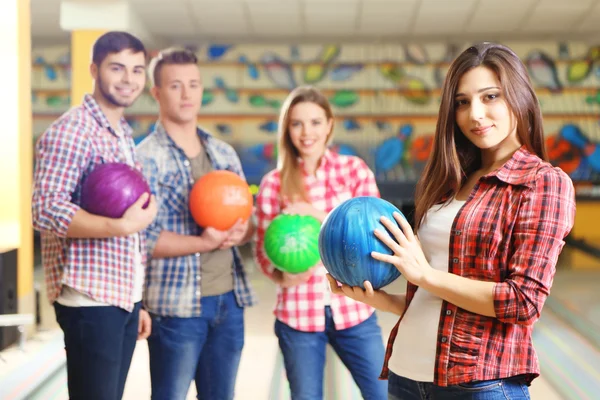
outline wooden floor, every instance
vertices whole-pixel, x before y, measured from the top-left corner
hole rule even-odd
[[[534,329],[534,340],[542,368],[542,377],[535,380],[530,390],[533,399],[547,400],[572,399],[595,399],[600,390],[600,352],[600,337],[600,297],[598,290],[600,279],[600,268],[580,266],[574,268],[568,264],[573,258],[565,253],[558,270],[551,295],[544,310],[542,319]],[[243,353],[236,388],[236,400],[287,400],[285,378],[279,358],[277,342],[273,332],[273,320],[272,309],[275,298],[274,284],[250,267],[251,280],[260,298],[260,304],[246,311],[246,343]],[[125,395],[126,400],[150,399],[150,392],[147,345],[144,341],[138,343],[128,378]],[[58,400],[67,399],[65,372],[56,375],[45,392],[38,393],[33,399]],[[57,330],[53,310],[45,300],[45,293],[42,293],[42,325],[47,334]],[[345,378],[342,365],[335,362],[330,363],[326,379],[331,387]],[[394,316],[387,314],[378,314],[385,338],[396,321]],[[404,281],[400,279],[392,285],[391,290],[399,292],[404,291]],[[37,282],[43,290],[43,278],[39,267],[34,275]],[[191,385],[188,399],[195,399],[195,388]],[[2,385],[3,369],[0,364],[0,386]]]

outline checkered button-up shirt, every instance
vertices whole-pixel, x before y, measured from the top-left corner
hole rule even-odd
[[[380,197],[373,173],[361,159],[356,157],[340,155],[327,150],[324,155],[315,176],[304,174],[304,182],[310,201],[315,208],[328,212],[344,201],[354,197],[363,196]],[[324,290],[329,290],[328,282],[325,275],[327,271],[320,262],[308,282],[289,288],[277,287],[277,300],[274,312],[277,319],[295,329],[307,332],[325,331],[325,313]],[[264,236],[267,228],[271,222],[287,205],[280,195],[280,172],[274,169],[263,177],[256,200],[257,233],[254,250],[255,258],[261,269],[270,278],[275,270],[264,250]],[[375,311],[371,307],[343,296],[331,294],[330,305],[336,329],[340,330],[354,326],[367,319]]]
[[[182,235],[201,236],[202,230],[193,219],[189,210],[189,194],[195,182],[192,175],[191,164],[183,151],[168,135],[161,123],[157,123],[154,131],[137,146],[137,154],[151,189],[157,200],[158,212],[156,219],[145,231],[146,235],[149,261],[146,273],[144,304],[149,311],[162,316],[185,317],[197,317],[201,315],[201,253],[179,257],[154,259],[151,256],[161,232],[165,230]],[[198,134],[215,170],[229,170],[244,178],[239,158],[233,148],[228,144],[199,129]],[[257,301],[252,290],[237,247],[232,247],[234,261],[232,269],[235,296],[240,306],[251,306]]]
[[[41,249],[49,300],[53,303],[60,295],[63,285],[67,285],[97,301],[117,306],[129,311],[133,310],[133,296],[135,265],[135,240],[133,236],[102,239],[74,239],[66,237],[68,228],[75,213],[80,209],[81,191],[81,182],[97,165],[110,162],[128,162],[119,144],[119,134],[112,129],[107,119],[92,96],[86,95],[81,106],[73,108],[53,123],[37,142],[32,203],[32,217],[34,228],[41,232]],[[132,152],[134,148],[130,127],[123,118],[120,122],[120,129]],[[142,252],[145,253],[143,235],[140,235]]]
[[[497,379],[524,374],[530,381],[539,375],[538,359],[532,344],[532,331],[550,291],[559,255],[564,245],[564,239],[573,227],[575,211],[574,189],[570,178],[562,171],[541,160],[523,147],[501,168],[479,180],[468,199],[455,218],[450,235],[449,273],[481,281],[496,282],[493,294],[496,317],[488,317],[470,312],[444,301],[439,323],[434,376],[434,384],[448,386],[472,381]],[[402,317],[390,335],[381,379],[388,376],[388,363]],[[406,303],[408,308],[418,288],[408,283]]]

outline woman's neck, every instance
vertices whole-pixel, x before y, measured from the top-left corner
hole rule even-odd
[[[318,157],[309,157],[305,158],[305,157],[302,158],[303,162],[303,167],[307,174],[314,176],[319,166],[322,155]]]
[[[522,145],[516,140],[512,140],[507,143],[502,143],[494,148],[482,150],[481,159],[481,166],[480,170],[486,172],[490,172],[500,167],[505,164]]]

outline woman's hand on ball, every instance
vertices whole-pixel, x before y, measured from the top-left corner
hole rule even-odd
[[[368,281],[364,282],[365,289],[358,287],[352,287],[348,285],[339,283],[330,274],[326,274],[327,278],[330,284],[330,287],[333,294],[343,295],[356,301],[364,303],[374,308],[382,311],[391,312],[395,314],[400,315],[404,309],[404,303],[405,295],[391,295],[382,290],[374,290],[372,284]]]
[[[134,234],[143,230],[152,223],[156,216],[158,208],[156,203],[155,196],[148,193],[143,193],[138,200],[128,208],[120,219],[123,236]],[[148,200],[149,195],[150,199],[148,206],[145,208],[143,207]]]
[[[364,282],[365,289],[358,287],[352,287],[348,285],[339,283],[335,278],[328,273],[326,275],[329,282],[332,293],[340,295],[344,295],[356,301],[362,302],[370,305],[370,300],[374,298],[376,293],[373,288],[371,283],[368,281]]]
[[[377,229],[374,232],[375,236],[389,248],[394,253],[390,255],[372,251],[371,255],[374,259],[392,264],[399,270],[406,280],[420,287],[423,281],[427,281],[433,270],[427,260],[421,247],[420,242],[414,233],[409,223],[398,213],[394,213],[394,218],[397,224],[385,217],[381,217],[381,222],[391,234]]]

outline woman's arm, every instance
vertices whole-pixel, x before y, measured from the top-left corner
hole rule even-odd
[[[544,303],[549,293],[555,271],[555,267],[566,236],[573,226],[575,209],[574,191],[570,178],[561,171],[553,169],[540,174],[534,187],[527,194],[520,207],[512,234],[512,247],[515,249],[509,261],[507,278],[502,282],[490,282],[480,281],[433,269],[428,263],[410,226],[402,217],[397,216],[396,220],[402,231],[390,221],[383,218],[382,222],[394,234],[398,244],[385,233],[375,231],[376,236],[393,250],[393,255],[373,253],[374,258],[394,264],[408,281],[461,308],[479,314],[497,318],[503,322],[529,325],[534,323],[539,317]]]

